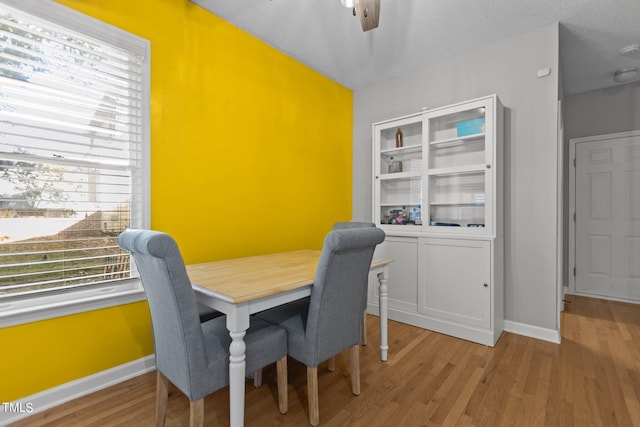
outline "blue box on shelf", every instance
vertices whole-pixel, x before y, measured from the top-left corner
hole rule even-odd
[[[457,132],[457,136],[460,137],[476,134],[483,133],[484,129],[485,119],[484,117],[477,118],[459,122],[456,124]]]

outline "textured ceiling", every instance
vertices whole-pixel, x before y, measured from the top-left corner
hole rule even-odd
[[[363,33],[357,18],[337,0],[191,0],[197,4],[328,77],[354,90],[372,85],[379,81],[399,76],[486,44],[557,22],[561,23],[560,38],[560,54],[565,94],[569,95],[616,85],[612,78],[614,70],[623,67],[640,66],[640,52],[630,56],[622,56],[618,51],[627,45],[640,44],[640,0],[381,0],[379,28]]]

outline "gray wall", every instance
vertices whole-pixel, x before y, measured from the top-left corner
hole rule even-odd
[[[371,204],[372,198],[371,175],[372,158],[371,125],[375,122],[419,111],[421,107],[437,107],[496,93],[505,107],[505,229],[505,320],[558,331],[557,284],[558,143],[557,138],[558,58],[558,25],[554,24],[453,57],[425,69],[354,92],[354,143],[353,220],[371,220]],[[547,67],[552,70],[551,76],[536,78],[537,70]]]
[[[627,84],[565,97],[564,102],[564,130],[566,142],[572,138],[609,134],[640,129],[640,82]]]
[[[564,203],[565,213],[568,209],[570,196],[568,187],[569,173],[569,144],[570,139],[636,130],[640,130],[640,82],[636,82],[565,97],[563,102],[564,132],[565,145],[564,150],[567,165],[564,170],[564,179],[565,191]],[[564,259],[568,260],[568,235],[570,215],[565,215],[564,232]],[[574,266],[565,264],[563,275],[564,285],[568,285],[568,275]]]

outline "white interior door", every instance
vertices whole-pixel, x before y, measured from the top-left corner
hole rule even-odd
[[[575,248],[575,282],[576,292],[612,298],[640,301],[640,135],[631,135],[576,143],[575,198],[576,215]]]

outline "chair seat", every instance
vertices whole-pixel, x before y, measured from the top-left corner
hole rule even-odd
[[[255,314],[257,318],[278,326],[286,330],[288,345],[289,355],[295,359],[305,364],[309,363],[307,352],[307,346],[303,346],[305,339],[305,334],[310,301],[309,297],[303,299],[291,302],[285,305],[280,306]]]
[[[251,316],[250,321],[250,326],[244,337],[246,348],[246,372],[249,373],[273,363],[287,354],[287,332],[271,323]],[[202,324],[202,328],[205,339],[205,347],[209,361],[209,366],[220,366],[219,359],[224,357],[224,362],[225,386],[229,383],[228,365],[229,361],[229,346],[232,340],[226,327],[226,315],[208,321]]]

